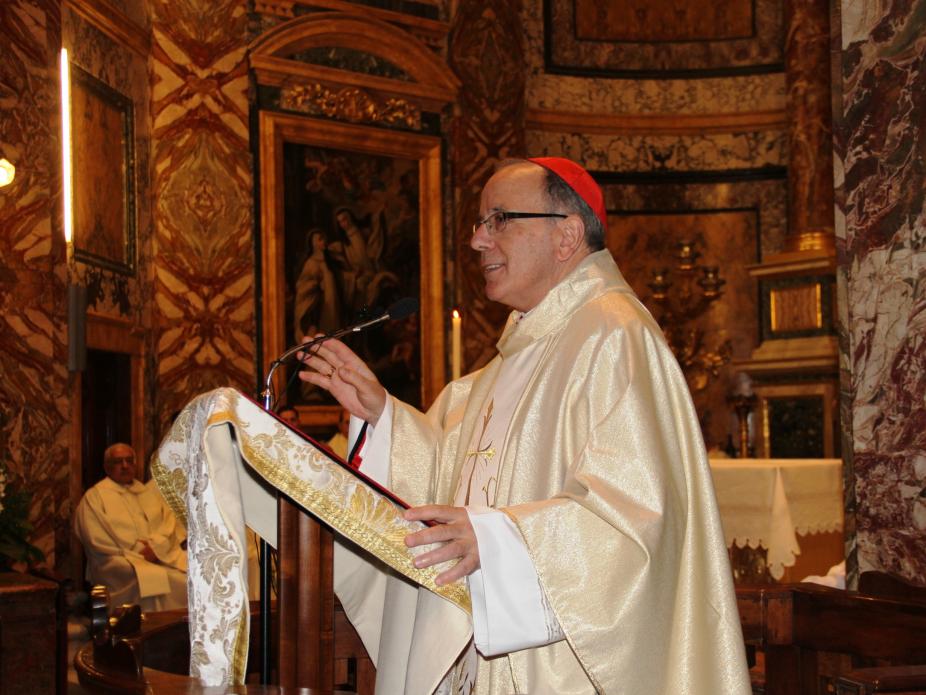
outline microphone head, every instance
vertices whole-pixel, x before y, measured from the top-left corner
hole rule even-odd
[[[391,320],[398,320],[403,319],[415,313],[419,310],[419,301],[411,297],[405,297],[394,302],[387,310],[387,314]]]

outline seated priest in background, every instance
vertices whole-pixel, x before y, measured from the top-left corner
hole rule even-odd
[[[353,415],[369,424],[361,468],[415,505],[405,518],[438,522],[405,538],[407,546],[438,544],[414,560],[419,568],[450,562],[436,580],[439,586],[467,576],[472,600],[474,636],[434,692],[443,693],[611,693],[711,695],[746,695],[750,687],[730,568],[698,420],[684,378],[658,326],[624,280],[604,243],[607,220],[602,192],[585,169],[563,158],[505,161],[486,184],[470,245],[479,255],[487,296],[514,309],[497,345],[499,354],[485,367],[448,385],[425,414],[389,395],[366,365],[343,343],[332,341],[304,360],[303,380],[329,390]],[[381,630],[377,683],[400,684],[405,665],[399,643],[415,646],[415,604],[371,607],[363,591],[341,591],[351,580],[335,579],[345,610],[365,629]],[[393,658],[383,658],[383,643]]]
[[[147,486],[136,479],[137,467],[133,447],[123,443],[116,443],[106,449],[103,463],[106,477],[86,492],[77,507],[74,523],[75,531],[85,550],[87,562],[87,579],[94,584],[103,584],[108,588],[112,607],[127,603],[140,605],[143,611],[153,611],[186,608],[187,603],[185,531],[165,502],[153,480]]]

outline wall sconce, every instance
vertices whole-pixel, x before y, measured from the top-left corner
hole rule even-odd
[[[72,171],[71,150],[70,75],[68,54],[67,49],[62,48],[60,52],[60,83],[62,162],[62,183],[63,227],[65,239],[68,246],[68,253],[70,258],[70,248],[72,239],[73,219]]]
[[[0,153],[0,187],[6,186],[12,183],[15,177],[15,166]]]

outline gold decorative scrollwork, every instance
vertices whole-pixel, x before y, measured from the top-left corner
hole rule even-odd
[[[684,373],[690,389],[694,395],[706,389],[714,379],[718,378],[722,367],[732,360],[732,341],[725,340],[711,348],[707,344],[707,331],[697,321],[723,293],[722,287],[727,281],[720,277],[719,267],[698,265],[697,259],[702,255],[693,242],[682,241],[677,243],[676,264],[671,276],[669,269],[654,271],[652,279],[648,284],[655,317],[663,329],[666,338]]]
[[[390,98],[383,101],[377,99],[359,88],[348,87],[335,92],[319,84],[309,85],[284,86],[281,91],[280,104],[282,108],[351,122],[382,123],[389,125],[398,125],[417,130],[421,129],[421,110],[404,99]]]
[[[256,0],[254,9],[254,13],[274,15],[291,18],[295,16],[293,0]]]

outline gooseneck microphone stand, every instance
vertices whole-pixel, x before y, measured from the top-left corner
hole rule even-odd
[[[419,305],[418,300],[406,297],[395,302],[380,316],[353,325],[316,338],[310,341],[289,348],[271,363],[261,396],[263,406],[269,413],[274,411],[275,402],[272,379],[276,369],[296,353],[307,353],[326,341],[362,331],[386,321],[403,319],[417,312]],[[260,628],[261,639],[260,684],[269,685],[272,668],[271,659],[271,618],[270,603],[271,575],[269,557],[270,546],[262,537],[259,544],[260,560]]]
[[[400,317],[394,309],[407,300],[400,300],[384,313],[378,317],[344,328],[292,347],[288,349],[272,362],[265,381],[264,388],[261,395],[264,408],[269,411],[273,410],[275,398],[273,390],[272,379],[276,369],[292,356],[299,352],[307,353],[314,348],[329,340],[340,338],[348,334],[360,332],[368,328],[393,319],[402,318],[415,312],[410,311]],[[415,304],[417,309],[417,301],[411,299]]]

